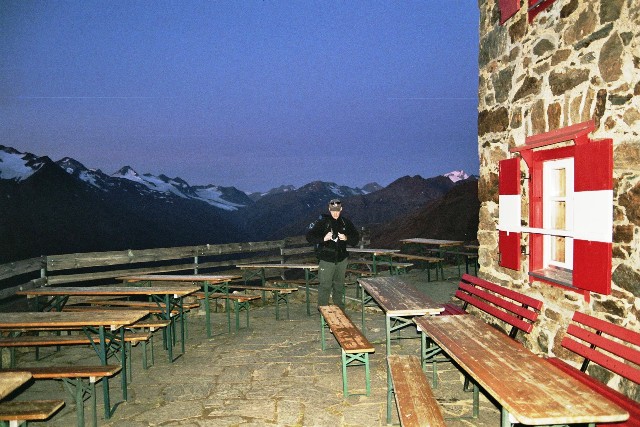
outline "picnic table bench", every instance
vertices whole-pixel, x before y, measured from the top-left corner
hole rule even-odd
[[[43,421],[49,418],[64,406],[64,400],[34,400],[30,401],[16,401],[0,402],[0,421],[4,421],[8,422],[10,427],[18,426],[23,423],[29,421]]]
[[[555,357],[547,359],[551,363],[624,409],[630,414],[629,419],[623,423],[605,424],[598,424],[598,426],[617,427],[640,427],[640,404],[587,374],[587,370],[591,361],[606,370],[640,385],[640,333],[625,328],[580,312],[574,312],[572,319],[574,323],[569,325],[566,336],[560,341],[563,347],[585,359],[579,369],[559,358]]]
[[[290,319],[289,310],[289,295],[294,292],[298,291],[298,287],[275,286],[281,281],[267,281],[264,286],[240,285],[233,284],[229,286],[230,289],[234,289],[246,291],[249,290],[256,291],[260,291],[264,294],[266,292],[270,292],[272,293],[275,305],[275,314],[276,320],[279,320],[279,306],[281,302],[285,303],[287,319]],[[304,284],[303,280],[302,284]]]
[[[396,405],[401,426],[406,427],[420,427],[424,426],[437,427],[446,427],[440,406],[435,398],[424,373],[421,367],[420,359],[416,356],[404,355],[388,355],[387,360],[391,381],[388,385],[387,398],[387,408],[391,407],[391,394],[395,396]],[[387,425],[391,420],[387,418]]]
[[[412,267],[414,263],[402,262],[383,261],[361,260],[363,259],[353,260],[351,258],[348,262],[348,267],[355,267],[359,265],[363,266],[367,266],[369,270],[375,275],[379,272],[377,267],[388,267],[390,274],[398,274],[406,272],[408,268]]]
[[[435,268],[435,279],[438,280],[438,269],[440,272],[440,276],[444,280],[444,276],[443,263],[444,259],[439,257],[425,255],[421,255],[400,253],[395,253],[391,256],[401,259],[404,259],[408,261],[414,261],[415,263],[424,264],[426,268],[427,272],[427,280],[430,281],[431,279],[431,267]]]
[[[120,372],[121,367],[116,365],[98,365],[94,366],[60,366],[38,367],[31,367],[18,370],[2,370],[0,373],[18,372],[25,371],[30,373],[34,379],[55,380],[60,380],[64,382],[69,393],[75,399],[76,407],[76,415],[78,427],[84,426],[84,401],[88,399],[90,402],[92,414],[92,425],[97,427],[97,413],[96,394],[95,383],[105,377],[111,377]],[[88,384],[83,381],[87,380]]]
[[[467,315],[467,307],[471,306],[489,315],[494,319],[503,322],[500,326],[510,338],[515,339],[519,331],[530,333],[543,305],[542,301],[472,275],[464,274],[461,278],[455,296],[463,302],[462,308],[454,303],[444,304],[444,310],[440,315]],[[450,360],[448,358],[442,359],[440,348],[431,346],[431,342],[426,341],[423,333],[422,352],[422,361],[423,367],[428,363],[432,363],[433,383],[436,388],[438,383],[437,372],[437,362]],[[468,377],[465,383],[465,389],[468,389]]]
[[[96,334],[87,335],[83,333],[72,335],[18,335],[14,336],[0,337],[0,348],[8,348],[10,356],[10,366],[13,370],[16,366],[15,348],[35,347],[36,351],[36,360],[40,359],[39,352],[39,348],[42,347],[80,345],[89,345],[98,346],[100,343],[100,337]],[[141,342],[143,357],[143,368],[148,369],[147,343],[151,338],[152,334],[149,332],[140,332],[126,331],[124,334],[124,345],[123,350],[120,349],[120,345],[118,341],[111,342],[107,350],[107,358],[117,354],[119,351],[126,351],[126,356],[121,358],[122,368],[126,362],[129,368],[127,371],[131,380],[132,376],[131,362],[132,356],[132,348]],[[0,368],[2,368],[2,364],[0,360]]]
[[[262,298],[258,295],[252,295],[221,292],[208,293],[208,295],[205,292],[200,291],[193,294],[197,299],[202,300],[208,297],[211,300],[223,299],[233,302],[235,319],[235,329],[237,332],[240,328],[240,311],[246,311],[246,325],[248,328],[249,322],[249,317],[250,301]],[[230,315],[230,311],[227,310],[228,329],[231,333]],[[204,304],[208,304],[209,302],[205,300]]]
[[[18,401],[0,402],[0,421],[4,423],[8,423],[11,427],[19,425],[30,420],[45,420],[59,410],[64,404],[64,400],[38,400],[36,401]],[[32,374],[25,371],[18,371],[14,372],[0,372],[0,400],[2,400],[24,384],[31,380]]]
[[[329,329],[341,347],[341,352],[343,384],[343,395],[346,397],[353,394],[348,392],[347,371],[347,366],[360,366],[364,365],[365,369],[366,396],[370,395],[370,379],[369,354],[375,352],[375,349],[363,334],[340,307],[333,305],[319,307],[321,322],[321,347],[324,352],[325,348],[325,329]]]

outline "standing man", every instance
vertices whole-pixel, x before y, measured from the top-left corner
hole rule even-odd
[[[311,224],[306,236],[308,242],[318,246],[319,272],[318,306],[328,305],[330,293],[334,304],[344,309],[345,279],[346,270],[348,259],[347,244],[354,246],[359,242],[359,233],[350,220],[341,215],[342,205],[340,199],[333,199],[328,203],[329,215],[323,213],[318,220]]]

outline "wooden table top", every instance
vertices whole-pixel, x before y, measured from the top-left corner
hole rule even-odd
[[[195,286],[163,285],[155,285],[153,286],[134,287],[132,286],[101,286],[79,287],[44,287],[16,292],[17,295],[25,295],[29,297],[42,296],[116,296],[143,295],[167,295],[184,296],[200,290],[200,287]]]
[[[624,410],[545,360],[474,315],[421,317],[413,319],[419,330],[423,331],[444,350],[470,375],[513,416],[523,424],[536,425],[615,422],[627,419],[629,414]]]
[[[235,266],[241,269],[254,268],[273,268],[296,269],[303,269],[316,270],[319,268],[318,264],[306,264],[286,263],[282,264],[276,263],[265,263],[263,264],[239,264]]]
[[[386,312],[387,316],[411,316],[434,315],[440,313],[444,309],[442,305],[434,302],[423,293],[418,290],[415,286],[399,276],[383,276],[385,277],[363,278],[359,278],[358,282],[379,305]]]
[[[437,239],[421,238],[411,238],[409,239],[402,239],[401,242],[406,243],[422,244],[442,247],[447,246],[458,246],[463,245],[464,241],[444,240]]]
[[[391,254],[400,252],[400,250],[398,249],[386,249],[364,248],[347,248],[348,253],[349,252],[358,253],[368,253],[376,255],[380,255]]]
[[[127,276],[117,278],[117,279],[129,282],[146,281],[157,281],[180,282],[200,282],[219,283],[240,278],[243,276],[239,275],[199,275],[149,275]]]
[[[3,313],[0,317],[0,329],[11,330],[15,330],[33,328],[55,328],[96,327],[104,326],[109,327],[113,330],[136,322],[146,316],[149,312],[145,310],[110,310],[108,311],[96,309],[96,311],[86,312],[59,312],[55,311],[43,312],[17,312]]]
[[[20,372],[4,372],[0,373],[0,400],[2,399],[18,388],[23,384],[27,382],[33,375],[29,372],[18,371]]]

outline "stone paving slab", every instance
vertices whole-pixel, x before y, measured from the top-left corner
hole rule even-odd
[[[384,318],[380,310],[367,310],[365,333],[377,350],[370,358],[371,374],[371,395],[343,397],[340,350],[332,336],[327,336],[327,350],[321,351],[319,314],[307,315],[302,292],[290,303],[291,319],[276,321],[272,304],[250,308],[250,325],[230,334],[226,333],[226,315],[220,312],[212,314],[215,337],[206,339],[203,314],[196,312],[189,315],[186,353],[172,363],[168,362],[160,334],[155,337],[155,364],[146,371],[142,369],[141,346],[134,347],[133,356],[133,381],[129,387],[129,400],[120,404],[110,420],[103,420],[101,384],[97,384],[99,425],[104,426],[332,426],[386,426],[386,380]],[[457,416],[471,413],[471,393],[462,392],[463,376],[452,364],[440,363],[439,368],[440,386],[433,391],[446,416]],[[57,381],[38,381],[31,384],[16,400],[29,399],[64,398],[68,404],[62,411],[46,422],[31,422],[32,426],[68,427],[76,424],[74,401]],[[39,366],[69,364],[96,364],[97,357],[91,348],[67,347],[56,353],[47,348],[50,355],[36,362],[32,350],[19,353],[18,366]],[[426,283],[426,274],[418,272],[409,275],[421,289],[437,301],[449,301],[457,285],[457,280]],[[499,425],[499,412],[494,403],[481,394],[481,406],[479,419],[448,421],[447,426],[481,426],[494,427]],[[392,342],[394,353],[419,355],[420,339],[405,339]],[[364,367],[350,367],[348,371],[350,392],[365,391]],[[120,376],[110,380],[111,403],[121,401]],[[358,325],[360,320],[359,306],[354,300],[348,303],[347,312]],[[402,336],[418,338],[417,332],[407,330]],[[399,423],[394,406],[394,424]],[[88,426],[90,410],[85,408]]]

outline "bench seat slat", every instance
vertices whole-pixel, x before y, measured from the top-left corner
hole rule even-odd
[[[18,420],[22,421],[27,420],[45,420],[48,418],[64,406],[64,400],[36,400],[34,401],[18,401],[0,402],[0,420],[7,421]]]
[[[319,308],[322,314],[334,335],[337,340],[346,353],[375,352],[374,348],[368,340],[360,331],[351,320],[338,306],[322,306]]]
[[[50,379],[73,378],[80,378],[113,376],[121,370],[121,366],[115,365],[75,366],[61,366],[39,367],[31,367],[19,369],[6,369],[0,370],[0,372],[9,372],[26,371],[31,373],[34,379]]]
[[[86,335],[64,335],[60,336],[52,335],[47,336],[28,336],[6,337],[0,337],[0,347],[19,347],[65,345],[80,345],[94,343],[99,343],[100,338],[92,335],[91,340]],[[138,333],[127,332],[125,335],[125,342],[135,343],[149,340],[151,335],[148,333],[136,332]]]
[[[391,355],[388,358],[388,363],[401,425],[405,427],[420,427],[424,426],[437,427],[446,427],[443,416],[425,375],[422,370],[420,361],[417,356]]]

